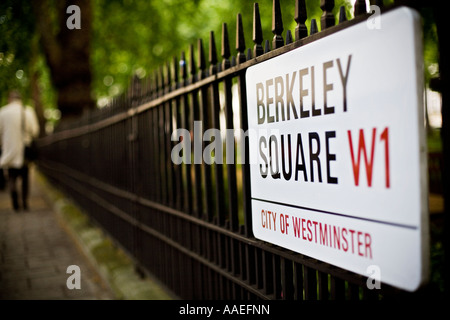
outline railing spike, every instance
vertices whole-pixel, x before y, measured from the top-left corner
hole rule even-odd
[[[190,67],[189,70],[191,77],[191,82],[195,82],[196,78],[196,67],[194,55],[194,45],[192,44],[190,45],[189,54],[189,63]]]
[[[155,70],[154,73],[154,93],[155,97],[158,97],[160,93],[160,80],[158,70]]]
[[[134,74],[132,82],[132,99],[134,103],[141,97],[141,81],[137,75],[138,74]]]
[[[293,42],[292,35],[290,30],[287,30],[286,33],[286,45],[287,45]]]
[[[133,77],[133,86],[134,88],[138,88],[140,85],[140,80],[137,74],[134,74]]]
[[[269,40],[266,39],[265,43],[264,52],[265,53],[271,52],[270,51],[270,44]]]
[[[199,78],[201,79],[205,77],[205,71],[206,67],[204,51],[203,47],[203,43],[202,39],[198,39],[197,43],[198,45],[198,58]]]
[[[171,90],[172,80],[172,70],[170,64],[170,62],[167,62],[166,65],[166,77],[165,90],[166,92]]]
[[[179,64],[176,56],[174,56],[172,61],[173,65],[174,84],[174,88],[178,88],[179,86]]]
[[[182,82],[183,80],[183,86],[184,84],[185,86],[188,75],[186,60],[185,55],[185,51],[181,52],[180,67]]]
[[[316,19],[311,19],[310,35],[312,35],[318,32],[318,29]]]
[[[295,29],[295,40],[297,41],[303,38],[308,36],[308,31],[306,26],[305,23],[307,19],[307,16],[305,0],[296,0],[295,7],[295,14],[294,18],[297,23],[297,25]]]
[[[154,89],[154,77],[152,73],[150,73],[148,77],[148,97],[150,100],[153,99]]]
[[[365,14],[367,13],[367,9],[366,2],[365,0],[356,0],[354,7],[354,15],[356,16],[360,15]]]
[[[221,55],[223,59],[222,64],[222,69],[226,69],[230,67],[230,63],[229,59],[231,54],[230,53],[230,48],[229,41],[227,24],[223,22],[222,27],[222,40]]]
[[[166,78],[164,76],[164,67],[161,65],[159,68],[159,74],[160,80],[161,80],[159,84],[160,84],[160,88],[164,93],[164,89],[166,86]]]
[[[323,13],[321,19],[321,29],[322,31],[326,29],[335,25],[335,19],[334,15],[332,11],[335,5],[334,0],[321,0],[320,5],[320,6],[323,11]]]
[[[284,31],[281,12],[280,4],[279,0],[273,0],[272,22],[272,31],[274,35],[274,37],[272,43],[272,48],[275,49],[282,47],[284,45],[284,41],[282,35],[283,29]]]
[[[255,43],[254,48],[254,56],[256,57],[264,53],[263,46],[262,48],[263,35],[259,10],[259,6],[258,3],[254,3],[253,18],[253,42]]]
[[[236,29],[236,50],[238,51],[237,58],[237,62],[238,64],[244,62],[245,62],[245,42],[243,26],[242,20],[242,16],[239,12],[237,15],[237,19],[236,24],[237,24]]]
[[[370,5],[374,5],[378,6],[381,10],[384,7],[383,0],[370,0]]]
[[[209,57],[210,69],[210,73],[213,74],[217,73],[217,62],[218,64],[217,55],[215,41],[214,32],[212,31],[210,31],[209,50]]]
[[[339,15],[339,24],[345,21],[347,21],[346,11],[345,6],[341,6],[340,8]]]
[[[161,92],[161,94],[164,94],[165,86],[166,84],[164,74],[164,69],[162,65],[159,68],[159,74],[160,80],[159,85],[160,85],[159,89]]]

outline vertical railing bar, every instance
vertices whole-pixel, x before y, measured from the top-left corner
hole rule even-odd
[[[203,132],[196,132],[194,125],[194,141],[193,145],[194,149],[194,166],[195,186],[194,184],[195,192],[195,197],[196,203],[195,216],[201,218],[203,214],[203,210],[202,183],[202,160],[201,158],[202,154],[197,152],[195,146],[195,141],[200,141],[196,135],[203,135]],[[191,94],[191,100],[193,112],[193,119],[194,123],[201,124],[202,122],[199,103],[198,100],[198,89],[194,89]],[[194,47],[191,43],[190,48],[190,64],[191,84],[197,82],[196,68],[194,56]]]
[[[226,236],[223,237],[224,247],[224,256],[225,258],[223,262],[224,262],[224,268],[229,271],[231,272],[232,270],[231,252],[230,243],[230,238]],[[225,225],[225,226],[228,230],[229,226],[229,221],[227,221]]]
[[[346,21],[347,21],[346,11],[345,6],[341,6],[340,8],[339,15],[339,19],[338,23],[340,24]]]
[[[286,32],[286,42],[285,44],[287,45],[294,42],[293,41],[292,35],[290,30],[288,29]]]
[[[245,47],[246,49],[245,42],[244,33],[242,20],[242,16],[239,12],[237,15],[236,24],[236,44],[237,56],[236,63],[239,64],[245,62],[246,57],[245,56]]]
[[[190,151],[188,160],[185,166],[186,182],[186,210],[188,214],[193,214],[192,187],[192,168],[190,155],[192,151],[192,146],[189,144]],[[185,280],[186,282],[186,299],[192,299],[195,288],[194,269],[194,263],[190,257],[184,255],[187,272]],[[184,128],[190,132],[192,137],[193,123],[192,112],[189,100],[189,94],[186,93],[182,96],[183,102],[184,115],[183,116]],[[192,228],[191,222],[183,221],[185,231],[183,232],[184,238],[183,242],[189,250],[194,250],[195,246],[194,244],[195,240],[193,234],[197,233]],[[186,86],[189,83],[187,65],[184,51],[181,54],[181,68],[182,86]]]
[[[160,133],[159,126],[159,108],[153,108],[153,117],[154,139],[155,161],[156,175],[157,179],[156,180],[157,184],[156,191],[156,198],[160,203],[162,200],[162,192],[161,188],[162,184],[162,175],[160,165],[161,159],[160,154],[159,137]],[[159,78],[157,72],[154,73],[155,94],[157,97],[159,88]]]
[[[317,285],[316,270],[310,267],[304,266],[303,265],[304,279],[305,300],[317,300]]]
[[[356,0],[354,6],[354,15],[355,17],[360,15],[368,13],[367,12],[367,8],[366,1],[364,0]]]
[[[263,261],[263,290],[265,294],[269,295],[273,294],[274,290],[274,279],[273,274],[274,276],[273,261],[273,255],[267,251],[263,251],[262,253]]]
[[[227,142],[226,156],[228,188],[228,218],[231,222],[232,228],[237,228],[238,224],[238,202],[236,168],[236,144],[234,132],[232,97],[232,78],[230,77],[224,78],[225,112],[226,130],[227,134],[226,138]],[[231,64],[229,60],[230,54],[227,25],[225,22],[222,26],[222,69],[225,70],[229,68]],[[219,225],[224,225],[226,218],[224,213],[223,215],[219,215]]]
[[[194,144],[193,142],[194,154],[195,198],[196,208],[195,206],[194,215],[198,218],[202,218],[203,214],[203,199],[204,199],[202,190],[203,186],[202,181],[202,161],[201,154],[198,154],[195,142],[200,141],[204,131],[201,128],[202,123],[200,107],[198,99],[199,91],[198,89],[191,91],[191,99],[193,114],[193,122]],[[193,299],[201,299],[200,292],[202,289],[202,285],[201,264],[196,260],[192,261],[193,266],[194,288],[195,294]],[[191,224],[192,251],[200,255],[201,253],[201,227],[197,224]],[[190,84],[197,82],[197,73],[194,55],[194,46],[191,43],[189,53],[189,60]],[[197,131],[201,129],[201,133]],[[197,125],[200,124],[200,129]],[[196,135],[200,135],[200,138]]]
[[[248,279],[247,274],[248,276],[247,269],[246,249],[244,243],[240,242],[238,244],[238,254],[239,272],[240,276],[243,281],[247,281]]]
[[[238,251],[239,253],[237,240],[233,239],[235,238],[230,238],[231,260],[231,267],[232,267],[231,271],[233,274],[234,275],[240,275],[241,273],[241,271],[239,267],[239,256]]]
[[[318,280],[319,300],[328,300],[329,296],[328,291],[328,274],[324,272],[318,271]]]
[[[131,137],[130,135],[131,158],[132,162],[131,167],[132,172],[130,173],[131,179],[132,189],[131,191],[135,194],[141,194],[142,184],[138,178],[140,164],[139,159],[141,152],[139,148],[138,139],[139,126],[138,117],[143,115],[139,115],[134,113],[130,119],[131,123]],[[132,91],[132,102],[131,107],[134,109],[141,103],[141,91],[142,89],[140,80],[136,75],[133,80]],[[139,257],[141,250],[140,231],[137,227],[133,227],[133,236],[132,245],[135,256]],[[139,222],[141,219],[139,210],[138,210],[136,202],[132,202],[131,204],[132,214]]]
[[[207,206],[206,213],[206,219],[212,223],[214,216],[218,211],[214,212],[214,203],[211,168],[212,164],[204,163],[204,175],[206,192],[205,196],[207,197],[206,202]],[[215,129],[216,127],[209,114],[211,108],[213,116],[215,107],[214,98],[209,101],[209,92],[210,88],[205,86],[201,88],[201,93],[202,109],[203,113],[202,117],[205,131],[213,126]],[[210,70],[209,74],[206,67],[203,46],[201,38],[198,42],[199,66],[201,79],[211,74],[215,71],[214,66],[214,58],[212,50],[215,50],[214,43],[211,44],[211,36],[210,34],[209,54]],[[215,255],[214,239],[217,239],[215,231],[207,229],[205,233],[206,241],[204,241],[205,249],[205,254],[209,262],[210,261],[214,261]],[[208,268],[210,278],[207,282],[211,299],[213,295],[213,289],[211,281],[212,277],[212,270]],[[217,203],[217,198],[223,196],[220,194],[216,194],[215,197]],[[206,142],[204,142],[203,151],[206,146]],[[208,155],[210,161],[212,155]],[[211,90],[213,90],[214,83],[211,87]],[[204,162],[208,159],[203,159]]]
[[[168,253],[167,257],[168,257],[165,262],[165,266],[164,266],[167,271],[167,282],[169,287],[173,287],[174,286],[175,276],[175,271],[173,267],[167,267],[173,265],[175,258],[174,252],[175,248],[173,246],[166,244],[166,246]],[[174,239],[174,237],[175,217],[174,217],[170,215],[166,215],[168,232],[167,236],[171,239]]]
[[[256,254],[255,250],[256,250],[253,246],[246,244],[245,245],[245,258],[246,272],[246,276],[245,281],[246,279],[248,283],[252,285],[257,283],[256,277],[257,279],[256,264]]]
[[[174,266],[175,272],[175,282],[174,291],[179,295],[177,296],[182,296],[178,293],[181,293],[184,280],[184,273],[181,266],[183,266],[182,261],[181,252],[175,249],[174,250],[176,258],[173,263],[177,265]],[[179,244],[181,240],[180,237],[181,234],[180,229],[180,220],[178,217],[175,222],[177,238]]]
[[[311,19],[310,35],[316,34],[318,31],[318,29],[316,19]]]
[[[294,264],[292,260],[284,258],[282,258],[282,273],[281,271],[282,279],[282,298],[286,300],[293,300],[294,298],[295,291],[294,282]]]
[[[270,52],[270,43],[268,39],[265,40],[264,53],[266,53]]]
[[[263,289],[264,287],[264,273],[263,268],[264,270],[263,263],[262,254],[263,250],[259,248],[255,248],[254,253],[256,263],[255,264],[255,275],[256,285],[259,290]]]
[[[264,52],[264,50],[261,44],[262,44],[263,39],[263,35],[260,16],[259,7],[258,3],[254,3],[253,14],[253,41],[255,45],[254,46],[254,56],[256,57],[262,55]]]
[[[221,141],[220,120],[220,108],[219,85],[218,81],[211,84],[211,107],[213,123],[213,128],[217,129],[219,134],[219,143],[218,148],[221,148],[215,151],[215,199],[216,209],[215,207],[217,221],[222,221],[225,213],[224,190],[223,167],[223,152],[218,151],[223,149],[223,142]],[[214,33],[212,30],[210,33],[209,55],[210,69],[210,75],[215,75],[217,72],[217,57]]]
[[[227,254],[226,248],[227,250],[226,244],[225,235],[219,233],[217,234],[218,238],[219,257],[218,265],[222,267],[222,268],[226,268],[227,264]]]
[[[281,259],[279,255],[275,254],[273,254],[272,259],[273,277],[272,275],[273,281],[273,289],[274,299],[280,299],[282,296],[282,290],[281,269]]]
[[[218,260],[217,251],[218,251],[217,240],[218,239],[216,231],[210,230],[209,237],[209,252],[208,257],[209,255],[209,261],[216,264],[217,266],[217,258]],[[217,273],[214,271],[212,271],[211,279],[212,283],[212,299],[217,299],[217,283],[213,281],[214,275]]]
[[[185,176],[184,178],[186,181],[185,194],[184,198],[186,199],[185,205],[185,209],[188,214],[193,214],[193,208],[192,185],[192,178],[191,174],[192,170],[191,160],[192,148],[192,144],[188,145],[189,149],[188,155],[183,155],[186,159],[186,164],[184,164],[184,172]],[[191,119],[192,115],[188,93],[182,95],[183,121],[183,128],[187,130],[192,134],[193,127],[192,126],[192,121]],[[180,61],[181,65],[181,86],[186,86],[188,83],[188,78],[187,65],[184,52],[182,52]]]
[[[248,48],[247,50],[246,59],[247,61],[252,59],[252,52],[251,48]]]
[[[213,277],[213,281],[214,287],[213,285],[214,291],[214,298],[212,299],[216,300],[220,299],[221,291],[219,279],[219,273],[215,272],[214,271]]]
[[[209,158],[207,159],[202,159],[203,175],[203,179],[202,183],[204,186],[204,190],[203,194],[206,201],[206,219],[211,222],[215,212],[211,170],[211,165],[205,161],[211,161],[211,155],[206,155],[203,151],[203,158],[206,156]],[[200,90],[200,95],[201,101],[200,102],[201,115],[203,126],[203,132],[205,132],[212,127],[211,122],[210,110],[211,105],[208,100],[209,86],[203,86]],[[199,80],[203,79],[207,76],[207,72],[204,54],[203,44],[202,39],[198,39],[199,70]],[[203,146],[202,150],[206,150],[205,149],[209,143],[203,139]]]
[[[240,72],[238,76],[238,87],[240,107],[240,111],[241,129],[244,134],[240,142],[243,146],[242,151],[242,187],[243,199],[245,234],[247,236],[252,236],[252,228],[250,184],[249,158],[248,133],[247,102],[246,91],[245,72]],[[241,14],[237,14],[237,28],[236,32],[237,34],[236,41],[238,54],[237,63],[241,63],[245,62],[245,57],[244,53],[245,49],[245,42]]]
[[[335,4],[334,5],[334,0],[321,0],[320,2],[320,6],[323,11],[323,13],[321,17],[321,31],[325,30],[327,28],[331,27],[335,25],[335,18],[333,13],[332,12],[333,9]]]
[[[185,200],[184,196],[185,190],[183,179],[183,168],[185,165],[183,162],[176,167],[176,183],[177,189],[176,191],[177,195],[176,206],[178,210],[183,210],[184,206]],[[181,130],[179,129],[186,129],[182,127],[182,115],[183,117],[181,99],[178,95],[174,100],[175,106],[175,121],[176,129]],[[181,87],[179,76],[179,63],[177,57],[173,57],[174,80],[173,89],[175,90]]]
[[[208,290],[208,297],[206,297],[210,300],[212,300],[216,298],[215,291],[215,283],[213,280],[215,272],[210,268],[208,268],[208,276],[207,280]]]
[[[170,100],[166,102],[166,122],[165,126],[166,146],[166,165],[168,169],[168,180],[170,181],[168,189],[168,202],[170,206],[175,207],[176,203],[176,198],[177,190],[175,176],[175,164],[172,162],[171,157],[172,146],[171,135],[173,131],[173,113],[174,109],[173,106],[174,100]],[[165,94],[171,92],[172,88],[172,72],[169,61],[166,66],[166,83]]]
[[[161,168],[163,176],[163,180],[161,185],[163,192],[163,204],[169,204],[169,189],[170,191],[169,182],[169,175],[167,153],[168,155],[167,144],[167,140],[166,125],[167,119],[166,102],[157,107],[161,112],[159,122],[160,120],[160,128],[161,138],[162,153],[161,151],[162,159]],[[168,75],[165,75],[163,65],[159,69],[160,73],[161,95],[163,97],[166,91]]]
[[[364,287],[362,288],[363,294],[363,300],[369,300],[373,301],[378,299],[378,295],[376,291],[378,290],[371,290],[366,287]]]
[[[349,283],[348,288],[348,295],[350,300],[360,300],[360,294],[359,292],[360,288],[358,285],[351,283]]]
[[[332,276],[331,277],[331,299],[334,300],[344,300],[345,298],[345,281],[336,277]]]
[[[228,69],[231,65],[229,59],[231,55],[230,50],[228,32],[227,24],[223,22],[222,27],[222,36],[221,55],[223,59],[222,62],[222,70],[224,70]]]
[[[297,25],[295,29],[295,41],[301,40],[307,36],[308,36],[308,31],[306,26],[305,23],[307,19],[307,15],[306,6],[305,0],[296,0],[295,5],[295,13],[294,18],[297,23]]]
[[[296,300],[304,300],[304,289],[303,270],[303,266],[295,261],[294,266],[294,291],[295,289],[294,298]]]
[[[272,21],[272,31],[274,35],[272,42],[272,49],[275,49],[280,48],[284,46],[284,41],[282,35],[283,29],[284,31],[281,12],[280,1],[278,0],[273,0]]]

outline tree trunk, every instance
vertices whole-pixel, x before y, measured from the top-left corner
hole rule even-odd
[[[64,1],[56,1],[53,7],[48,0],[34,0],[33,7],[36,18],[37,29],[41,37],[41,42],[46,59],[50,69],[53,84],[57,92],[57,102],[63,121],[79,117],[84,112],[95,107],[95,103],[91,96],[91,86],[92,78],[90,64],[90,49],[92,22],[92,10],[90,0]],[[81,29],[69,29],[66,24],[67,19],[71,17],[72,13],[65,13],[69,5],[76,5],[80,8],[81,24]],[[52,16],[56,16],[56,21],[51,21]],[[52,15],[52,11],[57,14]]]

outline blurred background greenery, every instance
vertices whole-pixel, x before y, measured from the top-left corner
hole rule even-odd
[[[214,30],[217,50],[220,55],[222,23],[227,23],[232,55],[236,54],[234,47],[237,12],[242,14],[245,33],[246,47],[253,48],[252,31],[253,1],[231,0],[222,1],[214,0],[149,0],[86,0],[72,1],[50,0],[2,0],[0,4],[0,105],[6,104],[7,91],[14,86],[20,88],[28,104],[35,106],[43,128],[49,133],[60,119],[77,113],[67,100],[72,98],[74,106],[103,107],[114,97],[125,91],[133,75],[143,78],[149,75],[161,65],[170,62],[184,51],[188,52],[190,43],[196,45],[196,40],[202,37],[206,53],[208,49],[209,32]],[[431,11],[423,11],[424,40],[425,76],[427,81],[438,73],[438,57],[436,29]],[[260,0],[259,5],[265,39],[272,40],[272,0]],[[283,38],[288,28],[294,34],[296,24],[294,20],[295,0],[280,0],[284,25]],[[65,22],[70,15],[65,11],[70,4],[78,4],[81,10],[81,30],[67,30]],[[308,29],[313,18],[319,22],[322,13],[319,0],[307,0]],[[337,18],[340,6],[345,6],[348,19],[353,16],[353,0],[336,0],[334,12]],[[393,0],[384,0],[385,5],[393,4]]]

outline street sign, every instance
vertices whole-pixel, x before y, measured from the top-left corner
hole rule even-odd
[[[369,28],[365,21],[248,68],[246,75],[248,108],[250,165],[253,231],[255,237],[366,276],[371,277],[370,270],[379,270],[378,275],[380,281],[412,292],[427,280],[429,255],[428,238],[427,170],[423,99],[423,66],[420,17],[411,9],[402,7],[382,14],[377,28]]]

